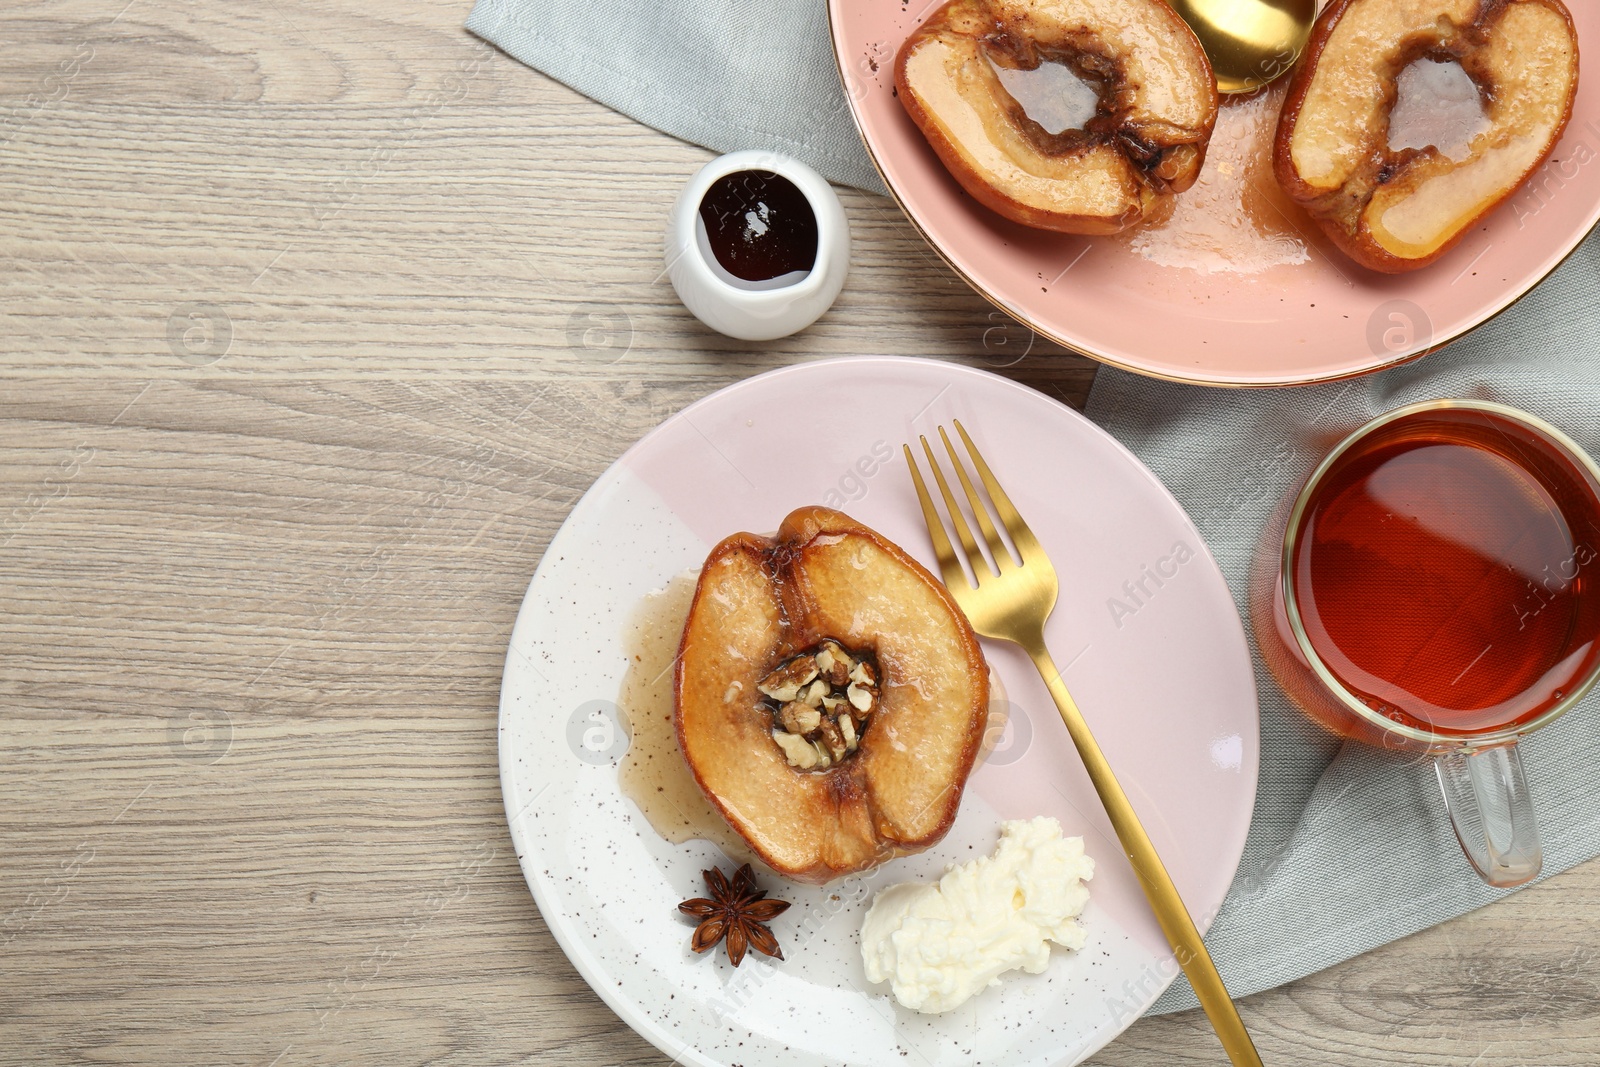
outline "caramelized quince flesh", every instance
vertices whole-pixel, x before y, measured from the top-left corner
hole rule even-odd
[[[1216,85],[1209,61],[1188,26],[1162,0],[950,0],[905,41],[896,58],[897,95],[951,174],[980,202],[1012,220],[1034,227],[1077,233],[1114,233],[1146,218],[1163,198],[1188,188],[1198,176],[1217,113]],[[1062,127],[1059,108],[1029,106],[1006,88],[1018,88],[1017,73],[1036,72],[1052,64],[1062,66],[1097,98],[1091,115],[1079,125]],[[1059,87],[1066,75],[1044,79]]]
[[[1451,247],[1473,224],[1514,192],[1549,154],[1566,125],[1577,85],[1578,45],[1569,14],[1558,0],[1341,0],[1321,15],[1280,119],[1275,161],[1280,185],[1310,212],[1348,255],[1372,269],[1393,272],[1425,266]],[[1394,149],[1389,145],[1390,121],[1399,73],[1419,58],[1459,63],[1482,93],[1486,127],[1469,141],[1465,153],[1447,153],[1438,146]]]
[[[681,751],[706,797],[770,867],[795,880],[822,882],[937,843],[952,823],[979,747],[987,717],[988,673],[974,634],[944,587],[898,547],[843,514],[824,508],[805,508],[788,516],[774,539],[739,533],[718,544],[704,565],[684,630],[675,683],[675,719]],[[774,669],[829,640],[874,658],[878,680],[878,698],[856,749],[823,770],[793,766],[773,737],[775,715],[758,687]]]

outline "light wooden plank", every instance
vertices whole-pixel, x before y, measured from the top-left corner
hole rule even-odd
[[[495,753],[498,680],[510,624],[539,555],[575,500],[619,453],[672,412],[729,382],[800,360],[864,353],[912,354],[990,368],[1080,405],[1094,369],[1006,320],[952,276],[886,201],[847,191],[856,249],[850,280],[835,310],[804,335],[770,344],[733,343],[696,325],[660,278],[662,219],[680,184],[710,154],[647,130],[514,63],[461,31],[467,4],[378,6],[345,0],[189,5],[170,0],[34,0],[0,11],[0,705],[5,722],[0,813],[0,1060],[33,1064],[664,1064],[587,989],[549,935],[518,873],[500,804]],[[1600,901],[1600,865],[1590,864],[1513,899],[1245,1003],[1270,1063],[1555,1066],[1600,1061],[1600,936],[1586,919]],[[1224,1062],[1201,1017],[1142,1020],[1096,1060],[1125,1067]]]

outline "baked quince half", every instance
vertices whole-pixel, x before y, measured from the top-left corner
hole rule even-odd
[[[740,532],[717,544],[702,569],[682,638],[675,680],[675,721],[680,748],[698,784],[711,803],[771,868],[794,880],[821,883],[930,846],[943,837],[953,821],[983,736],[989,696],[988,670],[973,631],[945,588],[903,550],[841,512],[810,506],[789,514],[773,539]]]
[[[1167,198],[1190,187],[1199,176],[1218,110],[1215,76],[1202,47],[1185,22],[1163,0],[951,0],[929,17],[898,50],[895,74],[898,97],[948,170],[974,198],[1007,218],[1031,227],[1082,234],[1112,234],[1146,219]]]
[[[1284,192],[1301,204],[1349,257],[1372,270],[1394,273],[1425,267],[1451,248],[1475,223],[1512,194],[1546,159],[1567,125],[1578,83],[1578,39],[1569,13],[1559,0],[1336,0],[1320,15],[1281,112],[1274,152],[1275,171]],[[1480,128],[1456,150],[1438,144],[1393,148],[1391,121],[1398,95],[1397,82],[1408,68],[1425,61],[1459,65],[1474,85],[1482,108]]]

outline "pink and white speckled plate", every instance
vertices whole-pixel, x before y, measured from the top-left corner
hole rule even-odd
[[[527,592],[509,648],[500,703],[500,768],[510,827],[523,870],[548,926],[594,990],[638,1032],[681,1063],[752,1067],[1072,1064],[1092,1054],[1144,1011],[1178,971],[1040,680],[1015,647],[985,644],[1014,706],[1010,740],[972,777],[950,835],[927,853],[890,862],[861,880],[821,888],[791,885],[768,873],[761,884],[795,905],[772,925],[789,958],[781,964],[755,957],[734,971],[719,952],[696,957],[675,903],[700,891],[699,870],[724,859],[710,843],[666,844],[620,793],[614,764],[579,754],[567,741],[581,710],[617,701],[624,670],[623,625],[638,601],[687,569],[697,569],[712,545],[734,530],[772,530],[791,508],[821,501],[839,506],[932,565],[931,550],[898,445],[960,417],[1027,517],[1059,570],[1063,594],[1047,636],[1078,699],[1203,930],[1220,905],[1237,867],[1252,814],[1259,759],[1254,678],[1234,600],[1194,526],[1152,474],[1107,434],[1064,405],[996,375],[922,359],[862,358],[798,365],[741,382],[691,406],[650,433],[597,480],[548,547]],[[1089,946],[1075,953],[1058,950],[1042,975],[1015,974],[951,1013],[929,1017],[902,1009],[864,977],[857,932],[872,889],[937,873],[993,849],[1001,819],[1055,815],[1069,835],[1081,835],[1099,866],[1085,918]],[[800,396],[827,396],[829,428],[796,448],[792,411]]]
[[[855,121],[889,189],[934,248],[981,294],[1038,332],[1097,360],[1156,377],[1226,386],[1282,385],[1343,378],[1416,358],[1454,339],[1506,308],[1552,271],[1600,220],[1600,183],[1593,172],[1600,155],[1600,78],[1583,77],[1566,135],[1542,170],[1438,263],[1408,275],[1384,276],[1356,266],[1332,248],[1298,209],[1284,203],[1262,161],[1282,89],[1268,99],[1225,106],[1200,185],[1179,197],[1174,223],[1146,234],[1096,238],[1048,233],[1013,224],[973,201],[946,171],[894,95],[893,59],[901,44],[941,0],[829,0],[833,44]],[[1569,4],[1582,46],[1600,51],[1600,6],[1590,3]],[[1195,239],[1226,249],[1223,258],[1185,247]],[[1205,189],[1215,187],[1215,202],[1207,206]]]

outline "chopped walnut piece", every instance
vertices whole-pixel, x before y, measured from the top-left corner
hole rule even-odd
[[[825,638],[815,649],[799,654],[770,671],[758,686],[774,719],[773,735],[791,766],[801,770],[826,770],[858,749],[869,718],[878,703],[877,680],[873,665],[847,651],[839,642]]]
[[[851,671],[855,666],[855,662],[840,646],[831,642],[825,642],[822,651],[818,653],[816,660],[821,675],[835,688],[844,688],[848,683]]]
[[[784,702],[795,700],[801,688],[817,677],[817,670],[815,662],[811,657],[799,657],[773,671],[758,685],[758,689],[764,694],[777,701]]]
[[[792,734],[803,735],[808,734],[817,729],[822,719],[822,713],[817,709],[798,701],[791,701],[783,704],[779,711],[779,719],[786,731]]]
[[[810,769],[816,766],[819,758],[815,747],[801,736],[781,730],[773,730],[772,736],[784,753],[789,763],[802,769]]]
[[[831,757],[836,760],[843,757],[850,749],[836,720],[822,719],[818,729],[821,743],[825,745]]]
[[[758,690],[768,697],[780,703],[786,703],[794,700],[799,694],[801,687],[798,683],[787,683],[774,686],[769,686],[764,683],[758,686]]]

